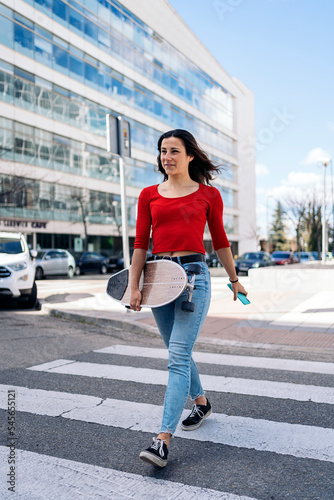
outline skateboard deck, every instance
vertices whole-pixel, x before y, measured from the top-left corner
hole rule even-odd
[[[142,294],[141,306],[150,308],[159,307],[167,304],[179,297],[186,288],[188,281],[187,275],[183,267],[171,260],[165,259],[161,260],[146,262],[140,279],[139,288]],[[131,267],[121,271],[110,277],[107,286],[107,294],[113,299],[125,306],[130,306],[131,285]]]

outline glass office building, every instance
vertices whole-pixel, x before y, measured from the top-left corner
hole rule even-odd
[[[161,183],[161,176],[156,170],[157,139],[164,131],[174,128],[183,128],[193,133],[201,145],[215,162],[222,166],[222,174],[214,181],[224,200],[224,223],[235,253],[246,245],[248,250],[255,247],[251,229],[244,235],[242,220],[255,226],[255,190],[253,140],[253,94],[237,79],[229,77],[167,3],[161,0],[125,1],[101,0],[7,0],[0,2],[0,230],[20,230],[26,233],[32,246],[61,247],[77,251],[87,235],[89,249],[114,253],[121,248],[121,216],[118,156],[106,151],[106,114],[121,115],[131,124],[132,159],[125,160],[130,247],[135,233],[136,206],[139,193],[144,186]],[[174,43],[173,29],[182,37],[182,43]],[[169,31],[165,32],[161,18],[169,20]],[[204,245],[211,251],[210,238],[206,233]]]

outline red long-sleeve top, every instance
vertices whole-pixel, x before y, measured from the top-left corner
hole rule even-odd
[[[158,186],[154,185],[143,189],[139,196],[136,229],[136,235],[134,248],[148,250],[151,230],[152,225],[153,254],[164,252],[189,251],[204,254],[203,237],[206,221],[208,224],[214,249],[230,247],[223,225],[223,202],[219,191],[215,187],[199,184],[199,189],[193,193],[182,197],[168,198],[161,196],[158,191]]]

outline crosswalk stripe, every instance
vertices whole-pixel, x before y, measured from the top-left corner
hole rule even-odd
[[[181,483],[141,476],[137,474],[123,472],[111,469],[79,462],[18,449],[16,450],[19,476],[15,489],[20,498],[48,498],[48,500],[58,500],[62,498],[71,498],[71,500],[81,500],[85,498],[92,498],[122,500],[128,500],[132,498],[139,500],[146,500],[150,498],[171,500],[194,500],[198,498],[206,500],[256,500],[245,496],[240,496],[215,490],[188,485]],[[8,453],[8,448],[0,445],[0,458],[3,471],[1,475],[4,479],[9,470],[7,463]],[[13,493],[8,490],[8,498]]]
[[[269,381],[207,375],[201,375],[201,381],[204,388],[209,391],[240,394],[283,399],[289,399],[299,401],[310,401],[318,403],[334,404],[334,388]],[[168,372],[154,369],[83,362],[63,359],[59,359],[51,362],[33,366],[28,368],[29,370],[53,373],[120,380],[145,384],[162,385],[167,385],[168,379]]]
[[[222,365],[256,368],[261,368],[273,370],[279,370],[314,373],[334,375],[334,363],[330,363],[298,360],[270,358],[219,354],[194,351],[193,356],[195,362]],[[168,353],[167,349],[160,349],[121,345],[114,345],[93,351],[97,353],[124,355],[128,356],[164,359],[168,359]]]
[[[334,429],[324,428],[305,425],[284,423],[246,417],[232,416],[221,414],[212,414],[208,420],[198,429],[194,432],[187,432],[177,429],[175,436],[198,441],[211,442],[241,448],[245,448],[277,453],[296,457],[314,459],[329,462],[334,462]],[[15,390],[17,394],[17,411],[50,416],[61,416],[65,418],[137,431],[156,433],[161,423],[162,407],[150,404],[132,402],[108,398],[104,399],[91,396],[11,386],[0,385],[1,405],[2,410],[7,408],[7,389]],[[185,418],[189,412],[185,410],[181,418]]]

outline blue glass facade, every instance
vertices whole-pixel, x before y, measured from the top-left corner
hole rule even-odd
[[[32,4],[37,8],[96,46],[112,55],[165,88],[186,102],[232,129],[232,96],[220,85],[189,61],[170,45],[164,41],[150,28],[123,6],[117,2],[105,0],[96,0],[80,2],[75,1],[65,2],[61,0],[46,1],[42,0],[35,0]],[[220,89],[222,94],[217,94],[214,99],[210,97],[210,92],[214,89]]]
[[[131,124],[132,149],[155,155],[157,140],[162,131],[148,125],[145,117],[151,117],[166,128],[183,128],[191,131],[202,144],[215,149],[216,155],[211,158],[223,167],[221,178],[235,182],[235,167],[224,159],[224,154],[235,156],[235,142],[228,132],[234,132],[233,97],[229,92],[118,2],[106,0],[68,0],[28,0],[28,4],[91,44],[146,78],[139,82],[114,69],[111,61],[109,65],[99,59],[97,50],[80,50],[77,43],[71,43],[55,34],[55,29],[46,23],[42,27],[25,16],[0,3],[0,44],[100,93],[101,99],[90,100],[79,91],[75,93],[65,85],[61,87],[52,81],[48,70],[46,79],[0,59],[0,101],[88,133],[79,141],[60,133],[12,119],[1,113],[0,120],[0,159],[17,164],[30,165],[105,182],[115,185],[119,183],[118,159],[105,152],[105,114],[119,114],[111,108],[113,100],[141,113],[134,120],[130,110],[125,117]],[[69,222],[80,219],[77,204],[72,201],[76,188],[58,184],[56,198],[51,185],[27,177],[19,182],[15,175],[7,175],[0,178],[0,215],[45,218]],[[107,225],[111,210],[119,211],[117,194],[88,190],[87,201],[91,223]],[[137,188],[160,182],[161,176],[157,172],[154,164],[134,158],[126,161],[127,185]],[[35,192],[34,197],[13,195],[11,203],[7,206],[6,185],[22,186],[24,192]],[[234,208],[236,203],[234,189],[220,186],[226,207]],[[129,225],[135,226],[135,197],[129,203]],[[237,222],[235,216],[225,215],[229,232],[234,232]],[[109,107],[101,104],[104,95],[110,97]],[[143,86],[143,81],[154,82],[155,93],[149,84]],[[103,200],[96,211],[97,199]],[[89,134],[96,136],[96,140],[89,140]],[[96,147],[99,136],[101,147]],[[34,205],[33,199],[42,200]],[[166,98],[170,94],[178,99]],[[201,112],[202,119],[198,118],[197,112]],[[38,196],[42,190],[44,197]]]
[[[219,149],[233,156],[233,140],[207,123],[202,121],[130,79],[108,67],[97,60],[56,36],[37,26],[32,22],[7,8],[2,8],[3,12],[0,16],[0,28],[7,29],[5,40],[0,40],[9,47],[78,81],[100,92],[116,99],[165,123],[170,127],[190,130],[199,140],[208,145]],[[229,115],[218,106],[204,106],[203,112],[210,118],[214,119],[220,123]],[[218,110],[222,111],[222,116],[217,115]],[[199,98],[194,101],[203,102]],[[151,76],[149,72],[145,76]],[[222,90],[221,94],[225,95]]]

